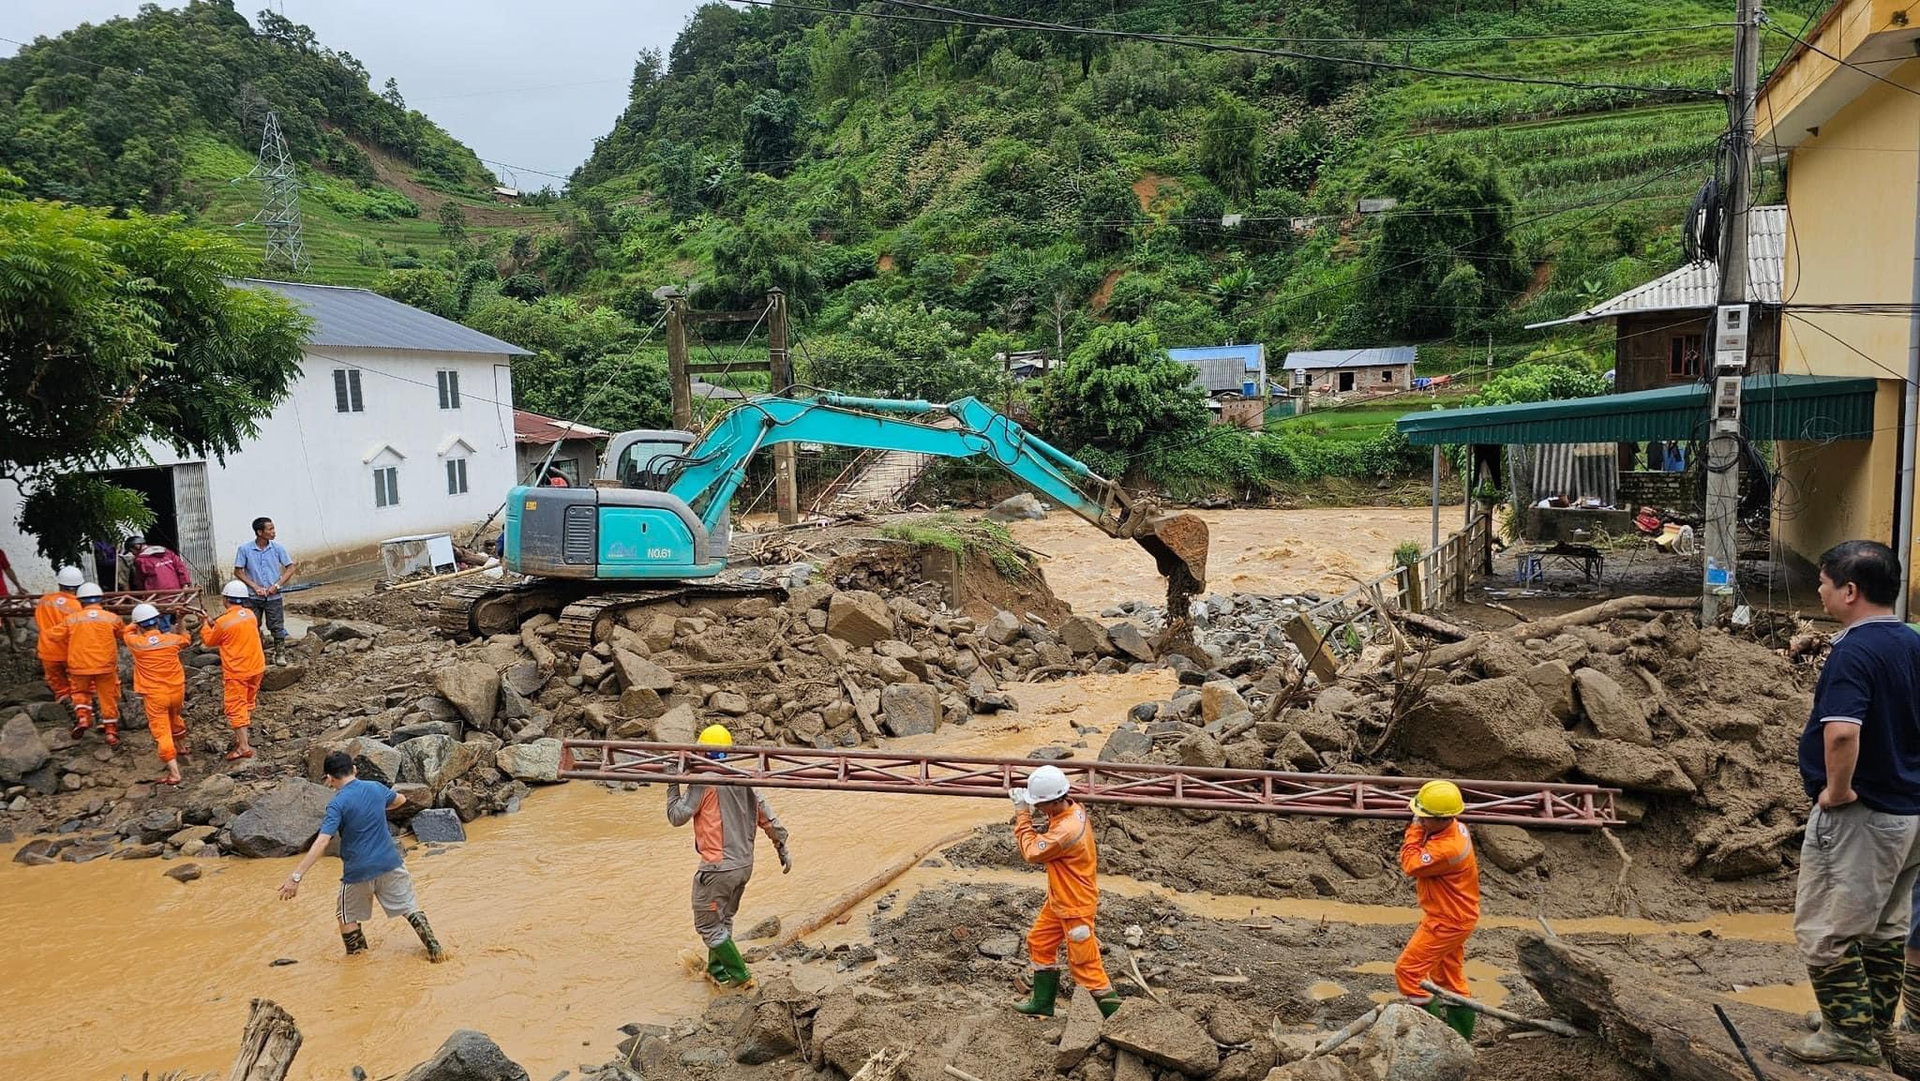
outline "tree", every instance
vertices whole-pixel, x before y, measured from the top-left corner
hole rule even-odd
[[[1250,200],[1258,189],[1262,138],[1260,113],[1225,90],[1215,93],[1214,105],[1203,123],[1198,146],[1199,163],[1203,171],[1226,193],[1242,200]]]
[[[1208,423],[1202,394],[1193,384],[1194,370],[1173,360],[1164,352],[1154,331],[1144,324],[1115,323],[1096,328],[1059,368],[1042,381],[1037,411],[1057,445],[1074,449],[1083,458],[1096,456],[1115,473],[1142,466],[1141,458],[1188,438]]]
[[[1098,253],[1117,251],[1127,245],[1131,228],[1142,219],[1138,196],[1126,182],[1111,170],[1100,170],[1089,181],[1081,202],[1081,229],[1088,251]]]
[[[25,497],[18,525],[49,559],[71,560],[93,536],[119,537],[153,518],[139,493],[110,485],[95,472],[146,458],[144,442],[154,439],[184,456],[223,459],[251,435],[296,379],[308,321],[291,302],[275,293],[227,285],[253,267],[258,256],[228,237],[191,229],[178,220],[132,213],[125,217],[55,203],[0,198],[0,432],[0,471]],[[0,188],[15,179],[0,169]]]
[[[805,311],[819,298],[821,292],[815,264],[815,242],[802,224],[783,217],[764,207],[755,207],[739,225],[728,224],[721,232],[713,250],[713,264],[721,301],[742,307],[762,301],[768,289],[779,287],[786,291],[790,305]]]
[[[773,176],[784,176],[790,170],[795,156],[795,132],[799,115],[799,102],[770,88],[760,91],[743,112],[744,129],[743,146],[746,168]]]
[[[438,213],[440,235],[453,245],[458,246],[464,244],[467,236],[466,228],[467,220],[463,208],[450,198],[441,203]]]
[[[997,387],[1000,370],[989,360],[959,351],[966,338],[946,309],[929,310],[919,304],[869,304],[859,309],[849,322],[847,333],[815,340],[809,351],[811,366],[805,377],[811,382],[843,392],[881,397],[946,401],[966,395],[989,396]]]
[[[1364,192],[1398,198],[1398,208],[1383,215],[1373,233],[1365,265],[1367,308],[1376,314],[1382,331],[1390,337],[1431,337],[1474,326],[1525,284],[1527,275],[1512,234],[1514,198],[1491,165],[1452,150],[1398,159],[1368,175]]]

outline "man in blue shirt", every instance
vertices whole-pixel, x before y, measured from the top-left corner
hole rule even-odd
[[[281,590],[292,577],[293,562],[285,548],[275,540],[276,530],[272,519],[261,517],[253,520],[254,542],[239,546],[234,562],[235,576],[249,587],[250,595],[242,603],[253,611],[262,625],[270,630],[276,649],[284,647],[287,636]]]
[[[416,901],[402,855],[387,826],[386,811],[400,805],[405,799],[378,782],[358,779],[352,757],[337,750],[327,755],[323,765],[327,784],[337,792],[327,806],[319,834],[301,862],[278,891],[283,901],[295,898],[305,874],[323,856],[332,840],[338,836],[343,870],[337,910],[340,931],[349,956],[368,949],[360,923],[370,918],[376,897],[387,917],[405,916],[426,948],[430,962],[439,963],[446,955]]]
[[[1920,965],[1910,934],[1915,886],[1920,879],[1920,638],[1892,614],[1901,579],[1899,560],[1886,544],[1849,540],[1821,556],[1819,595],[1826,613],[1842,624],[1817,682],[1811,714],[1799,746],[1799,766],[1812,807],[1804,832],[1794,918],[1795,935],[1823,1018],[1819,1031],[1787,1043],[1786,1050],[1801,1061],[1883,1064],[1909,964]],[[1907,989],[1908,1025],[1920,1007],[1920,986]]]

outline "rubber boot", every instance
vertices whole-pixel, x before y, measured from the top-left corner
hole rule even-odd
[[[343,932],[342,936],[346,952],[349,956],[364,952],[369,948],[362,928],[356,927],[353,931]]]
[[[1030,998],[1014,1006],[1016,1011],[1029,1016],[1052,1017],[1061,977],[1057,969],[1034,970]]]
[[[1903,1001],[1903,1012],[1896,1025],[1899,1031],[1905,1033],[1920,1033],[1920,965],[1909,965],[1904,968],[1902,997]]]
[[[1850,1062],[1858,1065],[1881,1066],[1885,1061],[1874,1037],[1874,1008],[1860,946],[1851,945],[1841,960],[1829,966],[1809,970],[1812,987],[1822,1015],[1821,1028],[1808,1035],[1787,1041],[1783,1047],[1791,1057],[1810,1063]]]
[[[753,980],[750,973],[734,941],[729,939],[713,949],[710,956],[709,971],[714,974],[715,981],[727,986],[742,987],[749,985]],[[717,973],[713,972],[713,965],[717,960],[719,968]]]
[[[109,746],[116,746],[120,743],[118,732],[118,723],[113,721],[108,721],[103,724],[105,743]]]
[[[1864,941],[1861,945],[1861,956],[1873,1013],[1872,1027],[1875,1039],[1883,1055],[1890,1058],[1894,1053],[1896,1042],[1894,1034],[1895,1018],[1902,999],[1902,990],[1905,973],[1905,942],[1903,938]]]
[[[417,910],[408,914],[406,918],[427,950],[428,958],[432,963],[439,963],[445,959],[445,952],[434,933],[423,911]]]
[[[1449,1006],[1445,1010],[1442,1018],[1449,1027],[1470,1043],[1475,1029],[1477,1012],[1465,1006]]]
[[[1093,999],[1103,1018],[1111,1016],[1121,1008],[1123,1001],[1119,995],[1111,988],[1106,991],[1095,995]]]

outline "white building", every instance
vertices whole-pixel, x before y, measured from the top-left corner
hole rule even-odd
[[[491,513],[517,481],[510,362],[529,351],[364,289],[246,279],[236,287],[272,289],[298,302],[314,321],[295,384],[251,439],[224,462],[182,457],[157,442],[147,447],[151,462],[130,462],[104,476],[143,493],[158,518],[145,536],[179,551],[195,569],[197,585],[228,579],[237,547],[252,538],[251,521],[261,515],[275,520],[279,538],[300,566],[297,578],[377,558],[380,541],[409,534],[472,529]],[[51,588],[52,568],[18,530],[19,496],[11,486],[0,486],[0,542],[30,590]]]

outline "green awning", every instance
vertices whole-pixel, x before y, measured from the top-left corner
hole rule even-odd
[[[1577,399],[1408,413],[1396,422],[1397,429],[1414,445],[1467,444],[1556,444],[1700,439],[1706,436],[1710,391],[1706,384],[1694,384]],[[1873,430],[1874,379],[1804,375],[1754,375],[1742,380],[1742,419],[1751,438],[1765,440],[1870,440]]]

